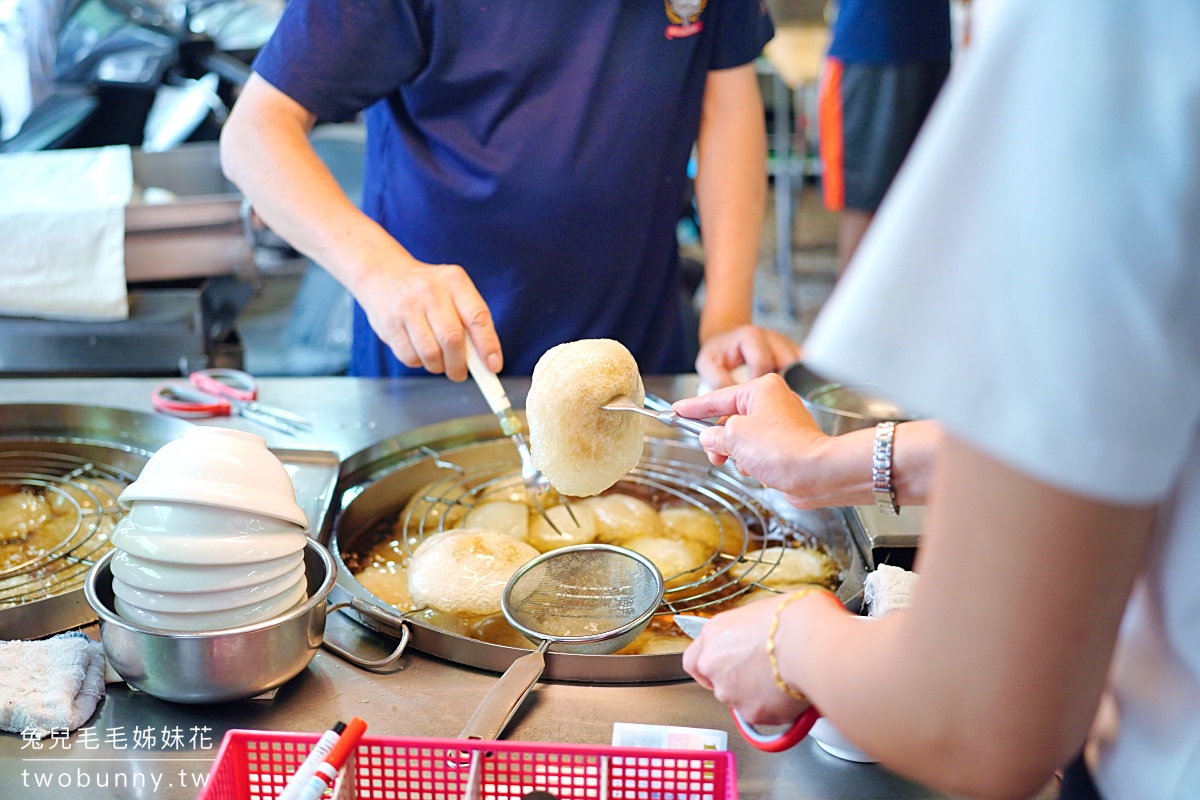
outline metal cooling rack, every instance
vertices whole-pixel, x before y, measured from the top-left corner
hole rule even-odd
[[[78,456],[44,451],[9,451],[0,453],[0,485],[40,496],[57,508],[54,514],[22,541],[0,546],[0,608],[7,608],[58,595],[80,588],[89,569],[96,559],[110,548],[110,534],[124,512],[118,505],[116,495],[103,481],[122,488],[132,482],[135,476],[119,468]],[[57,526],[48,539],[45,529],[51,525]]]
[[[667,590],[659,614],[694,612],[729,602],[755,589],[774,590],[759,583],[737,583],[728,573],[735,564],[762,564],[760,580],[768,576],[777,565],[746,554],[752,542],[760,552],[765,547],[801,544],[828,553],[828,549],[816,537],[770,513],[747,485],[727,471],[681,461],[647,456],[614,487],[613,491],[643,498],[659,509],[665,504],[687,503],[706,512],[722,531],[721,546],[700,566],[681,574],[663,576],[667,583],[695,572],[702,576]],[[519,460],[501,460],[467,468],[444,459],[431,448],[420,448],[435,466],[449,473],[428,487],[417,503],[410,502],[402,513],[399,528],[407,533],[400,539],[409,556],[428,535],[445,531],[450,509],[459,508],[466,512],[496,493],[523,486]],[[736,553],[721,553],[727,536],[739,535],[742,543]],[[726,530],[731,520],[736,520],[741,530]]]

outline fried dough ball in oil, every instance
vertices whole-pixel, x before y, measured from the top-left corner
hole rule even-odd
[[[523,481],[520,477],[511,477],[499,481],[482,491],[479,497],[479,503],[486,503],[503,501],[507,502],[527,504],[527,496]]]
[[[73,485],[61,485],[47,491],[46,500],[52,512],[57,515],[78,513],[76,506],[85,513],[96,510],[97,500],[102,511],[115,511],[118,507],[117,499],[123,490],[123,486],[111,480],[95,478],[76,478]]]
[[[787,584],[772,588],[756,588],[737,597],[733,603],[734,607],[741,607],[761,600],[782,598],[786,594],[806,588],[814,588],[827,589],[827,586],[807,583]]]
[[[603,543],[620,544],[627,540],[639,537],[661,536],[664,532],[663,523],[657,510],[644,500],[625,494],[614,493],[599,497],[589,498],[579,505],[589,506],[595,514],[597,522],[597,539]]]
[[[485,529],[462,529],[443,533],[427,538],[417,550],[409,563],[407,584],[410,596],[417,607],[426,606],[457,617],[476,617],[500,613],[502,593],[509,578],[515,571],[538,554],[535,549],[506,535]]]
[[[41,496],[22,491],[0,496],[0,544],[22,542],[50,519],[51,510],[48,504]]]
[[[757,583],[770,588],[801,584],[829,585],[836,579],[839,570],[835,562],[825,553],[810,547],[784,547],[774,546],[746,553],[742,562],[733,565],[728,573],[735,579],[741,582]]]
[[[662,573],[667,591],[698,580],[706,571],[709,554],[703,547],[695,542],[661,537],[640,537],[625,541],[622,546],[639,553],[649,559]]]
[[[615,655],[652,655],[674,653],[681,653],[691,644],[691,639],[679,632],[678,635],[648,628]]]
[[[591,508],[581,503],[574,503],[569,510],[565,505],[554,506],[546,510],[547,515],[558,529],[557,531],[538,513],[531,514],[530,528],[528,542],[542,553],[563,547],[591,543],[597,539],[597,517]]]
[[[485,528],[505,534],[519,541],[528,541],[530,528],[530,510],[524,502],[514,502],[507,500],[501,500],[481,503],[473,508],[465,517],[462,524],[463,528]]]
[[[407,571],[403,566],[382,564],[369,566],[355,575],[361,585],[378,598],[402,611],[411,611],[414,606],[407,587]]]
[[[81,542],[96,530],[96,517],[88,517],[81,521],[75,516],[63,515],[50,518],[35,529],[22,540],[0,545],[0,572],[17,567],[28,562],[44,558],[51,554],[60,555]]]
[[[717,551],[730,555],[737,555],[742,549],[744,537],[744,526],[738,518],[728,512],[722,512],[716,515],[704,509],[690,505],[665,507],[659,512],[668,537],[686,539],[699,543],[711,552]]]

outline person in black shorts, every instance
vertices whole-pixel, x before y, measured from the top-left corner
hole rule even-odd
[[[833,27],[832,41],[822,74],[819,99],[820,150],[824,168],[823,179],[824,200],[828,209],[841,212],[838,249],[839,275],[844,271],[912,144],[949,71],[951,50],[949,0],[841,0]]]

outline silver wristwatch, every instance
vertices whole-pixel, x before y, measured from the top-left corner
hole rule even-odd
[[[873,493],[876,505],[883,514],[897,515],[900,509],[896,502],[892,482],[893,450],[894,436],[896,424],[893,420],[876,424],[872,463],[872,475]]]

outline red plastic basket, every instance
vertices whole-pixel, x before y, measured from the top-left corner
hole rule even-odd
[[[533,790],[542,790],[562,800],[737,800],[736,760],[733,752],[646,749],[513,741],[492,741],[364,736],[356,751],[354,797],[363,800],[466,800],[472,754],[479,751],[479,800],[519,800]],[[274,800],[320,736],[315,734],[230,729],[219,748],[207,783],[198,800]]]

